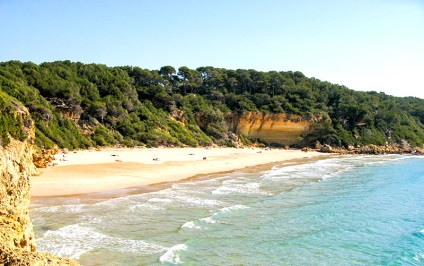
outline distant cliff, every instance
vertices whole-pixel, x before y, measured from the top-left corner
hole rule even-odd
[[[36,252],[36,246],[33,228],[28,212],[30,200],[30,176],[37,171],[32,161],[32,152],[35,132],[34,128],[34,124],[29,117],[28,111],[17,102],[10,98],[6,98],[0,94],[0,120],[5,121],[5,117],[13,117],[16,124],[10,125],[13,132],[13,126],[20,127],[19,134],[21,140],[14,139],[12,135],[3,128],[2,133],[0,149],[0,265],[78,265],[78,263],[72,260],[57,257],[47,253]]]
[[[297,115],[289,115],[281,113],[279,114],[265,114],[248,112],[250,113],[238,114],[229,114],[225,115],[225,120],[229,129],[234,132],[253,139],[260,139],[270,143],[272,143],[289,146],[294,144],[298,144],[302,141],[300,139],[302,135],[309,133],[314,123],[312,121],[308,121]]]

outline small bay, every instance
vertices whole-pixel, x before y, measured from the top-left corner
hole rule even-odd
[[[31,208],[31,216],[36,234],[39,251],[45,251],[74,258],[84,265],[340,265],[420,265],[424,263],[424,162],[424,157],[387,155],[383,156],[336,156],[325,159],[300,162],[289,162],[246,169],[230,173],[205,176],[175,183],[127,190],[117,195],[102,194],[66,197],[33,198]]]

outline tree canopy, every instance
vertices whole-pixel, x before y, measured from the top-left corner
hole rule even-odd
[[[251,69],[230,70],[208,66],[191,69],[185,66],[176,69],[171,66],[164,66],[157,70],[149,70],[131,66],[109,67],[99,64],[84,64],[79,62],[61,61],[38,64],[29,62],[9,61],[0,64],[0,99],[11,97],[19,101],[28,108],[36,126],[36,144],[41,147],[85,148],[98,145],[123,145],[127,146],[142,145],[205,146],[213,144],[230,145],[229,138],[230,133],[225,125],[224,114],[252,112],[297,114],[310,121],[318,117],[322,118],[310,133],[304,136],[302,145],[311,145],[316,141],[336,145],[352,145],[398,143],[406,140],[414,146],[422,146],[424,138],[424,100],[412,97],[400,98],[381,93],[353,91],[344,86],[307,77],[298,71],[276,71],[262,72]],[[0,130],[4,131],[14,127],[2,110]],[[195,120],[200,116],[207,120],[207,124]],[[4,105],[0,100],[0,109]]]

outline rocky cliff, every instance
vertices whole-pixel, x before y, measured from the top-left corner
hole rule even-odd
[[[0,265],[78,265],[78,263],[72,260],[58,257],[45,253],[36,252],[36,246],[33,228],[28,212],[30,197],[30,176],[36,173],[36,169],[32,161],[32,151],[34,139],[34,127],[27,110],[21,106],[15,105],[12,111],[17,121],[26,121],[20,125],[25,133],[22,141],[15,140],[11,135],[8,135],[8,144],[4,146],[0,144]],[[0,111],[5,112],[6,108]]]
[[[301,135],[309,132],[313,125],[314,121],[310,120],[308,121],[297,115],[279,114],[246,113],[242,114],[228,114],[225,116],[225,120],[229,129],[230,130],[236,133],[240,133],[249,138],[261,139],[269,143],[276,143],[282,145],[288,145],[299,144]]]

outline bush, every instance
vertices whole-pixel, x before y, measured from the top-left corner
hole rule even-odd
[[[5,95],[4,93],[0,91],[0,139],[1,145],[5,146],[10,143],[9,134],[12,138],[23,141],[27,136],[24,130],[24,122],[22,116],[18,113],[18,109],[21,104],[9,96]]]

